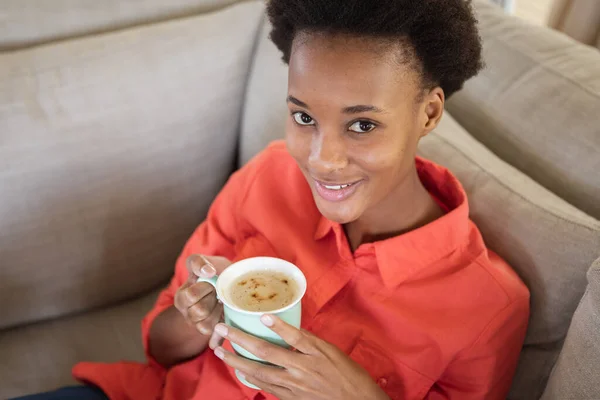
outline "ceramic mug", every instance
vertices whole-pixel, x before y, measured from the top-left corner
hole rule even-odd
[[[305,277],[298,267],[291,263],[281,259],[269,257],[256,257],[242,260],[232,264],[219,275],[209,279],[199,278],[197,282],[206,282],[212,284],[216,290],[217,298],[224,304],[224,319],[226,324],[239,329],[249,334],[283,347],[290,348],[279,336],[261,322],[260,317],[266,312],[258,311],[246,311],[234,305],[228,296],[227,289],[237,278],[251,272],[269,271],[282,273],[294,280],[298,289],[291,303],[282,308],[267,312],[278,317],[282,320],[296,328],[300,328],[301,318],[301,300],[305,293],[307,285]],[[234,343],[231,344],[237,354],[249,359],[261,362],[266,362]],[[258,389],[253,385],[241,378],[236,369],[236,376],[244,385]]]

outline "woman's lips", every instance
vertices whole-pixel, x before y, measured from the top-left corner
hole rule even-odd
[[[327,183],[316,180],[314,180],[317,193],[325,200],[333,202],[337,202],[345,200],[353,194],[354,194],[359,186],[362,182],[362,180],[357,181],[350,183]]]

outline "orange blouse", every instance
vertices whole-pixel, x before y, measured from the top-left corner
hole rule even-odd
[[[316,207],[308,184],[282,142],[276,142],[231,177],[212,205],[207,218],[190,238],[176,264],[174,276],[142,323],[143,342],[147,351],[149,328],[157,315],[172,305],[175,292],[187,279],[186,258],[195,253],[224,256],[234,261],[255,256],[276,256],[296,264],[305,274],[309,286],[302,302],[302,327],[338,347],[363,366],[392,399],[461,399],[504,399],[509,389],[526,331],[529,312],[529,291],[510,267],[486,247],[478,230],[470,220],[466,195],[456,178],[446,169],[420,158],[416,162],[420,179],[431,194],[447,211],[443,217],[421,228],[390,239],[361,245],[353,254],[348,244],[342,226],[325,219]],[[146,364],[123,362],[115,364],[81,363],[73,368],[76,379],[98,385],[113,400],[144,399],[180,400],[185,399],[274,399],[271,395],[247,388],[238,382],[230,369],[209,349],[195,358],[166,370],[149,357]]]

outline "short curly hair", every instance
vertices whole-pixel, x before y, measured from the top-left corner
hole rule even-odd
[[[477,74],[483,66],[481,41],[477,27],[477,23],[470,0],[268,0],[267,13],[272,24],[271,39],[283,54],[284,63],[289,63],[293,41],[298,33],[346,34],[359,37],[373,37],[410,44],[409,54],[413,54],[420,69],[423,85],[430,88],[441,86],[447,98],[463,87],[464,82]]]

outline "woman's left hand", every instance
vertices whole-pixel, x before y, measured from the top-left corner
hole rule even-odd
[[[293,399],[361,400],[368,399],[379,400],[390,399],[362,367],[333,345],[322,340],[310,333],[296,328],[271,315],[264,315],[261,319],[263,323],[275,332],[287,343],[298,351],[289,350],[247,334],[235,328],[221,324],[217,325],[210,343],[217,356],[242,373],[247,381],[282,400]],[[256,356],[277,366],[267,365],[247,359],[227,351],[220,346],[223,337],[249,351]]]

